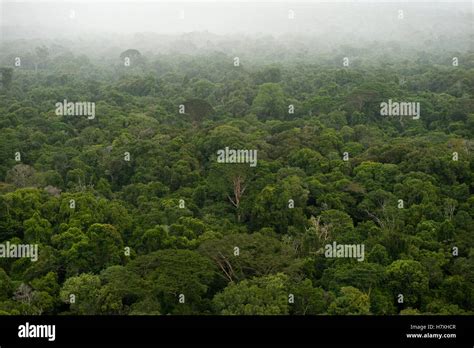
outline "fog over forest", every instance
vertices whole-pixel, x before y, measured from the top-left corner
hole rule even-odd
[[[369,47],[375,42],[391,43],[394,50],[401,46],[414,51],[431,48],[436,50],[453,49],[464,51],[472,47],[474,21],[471,1],[436,2],[430,1],[410,2],[358,1],[334,2],[320,2],[316,1],[290,2],[203,1],[169,3],[158,1],[120,2],[108,1],[96,3],[92,1],[73,2],[59,1],[18,2],[2,0],[1,10],[0,34],[1,42],[8,43],[13,40],[34,39],[45,43],[49,42],[86,55],[108,54],[111,46],[131,46],[143,52],[163,53],[168,51],[190,53],[206,51],[221,51],[227,53],[242,51],[248,52],[265,50],[269,47],[305,54],[330,51],[335,47],[346,44],[360,48]],[[22,41],[13,41],[20,46]]]

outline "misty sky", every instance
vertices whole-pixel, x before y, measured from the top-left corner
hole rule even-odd
[[[409,2],[353,1],[338,2],[296,1],[261,1],[257,3],[246,1],[194,1],[180,2],[146,1],[9,1],[1,0],[1,20],[0,27],[4,39],[62,37],[86,36],[99,33],[127,34],[152,32],[157,33],[171,33],[208,32],[218,34],[241,33],[264,33],[278,35],[286,33],[322,34],[327,33],[346,35],[356,34],[375,39],[386,38],[391,35],[402,37],[411,31],[427,29],[433,31],[437,35],[473,30],[472,2],[468,1],[435,2],[431,1],[419,1],[414,4]],[[401,26],[398,16],[399,10],[403,10],[404,19]],[[294,19],[288,19],[289,10],[294,10]]]

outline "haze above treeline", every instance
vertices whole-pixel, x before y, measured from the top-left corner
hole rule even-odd
[[[421,2],[413,4],[400,2],[384,3],[289,3],[284,2],[270,3],[232,3],[198,2],[184,3],[140,2],[71,3],[67,2],[4,2],[1,7],[1,44],[9,48],[13,45],[21,51],[31,46],[31,39],[38,45],[63,47],[75,54],[102,56],[125,48],[134,48],[143,53],[184,53],[188,54],[219,51],[228,54],[266,50],[272,51],[269,58],[283,51],[303,55],[331,51],[344,45],[361,48],[376,49],[378,44],[389,44],[392,50],[472,51],[473,33],[473,17],[471,2]]]

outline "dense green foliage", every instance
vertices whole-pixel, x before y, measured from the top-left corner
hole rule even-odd
[[[216,53],[190,56],[177,54],[149,55],[134,51],[131,67],[125,67],[119,55],[106,59],[74,55],[51,47],[41,47],[23,59],[21,68],[10,69],[0,95],[0,243],[39,243],[39,260],[0,258],[0,314],[373,314],[377,315],[407,313],[460,314],[474,313],[474,202],[473,193],[474,55],[458,54],[460,66],[452,66],[450,54],[428,54],[414,59],[389,61],[361,52],[354,66],[342,67],[340,53],[314,61],[297,59],[265,65],[241,58],[241,66],[234,66],[232,56]],[[421,118],[380,116],[380,103],[389,99],[421,102]],[[55,115],[55,104],[64,100],[96,102],[95,118]],[[258,150],[258,165],[217,163],[216,151],[226,148]],[[326,258],[323,246],[332,242],[365,245],[365,259]],[[15,53],[6,49],[1,62],[10,62]],[[187,113],[179,113],[180,104],[186,106]]]

